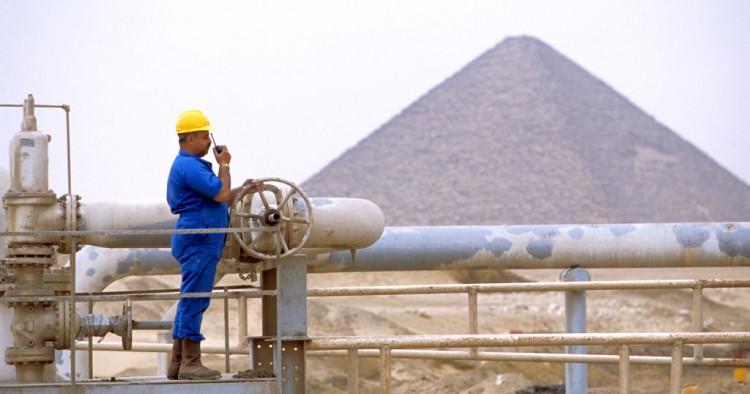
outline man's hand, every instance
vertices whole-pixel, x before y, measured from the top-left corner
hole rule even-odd
[[[256,191],[263,191],[264,189],[264,184],[261,182],[256,182],[251,178],[246,180],[243,184],[243,188],[252,187],[254,187]]]
[[[227,146],[223,146],[221,153],[217,151],[216,147],[213,148],[213,152],[216,160],[219,165],[225,165],[223,164],[229,165],[231,161],[231,155],[228,150]]]

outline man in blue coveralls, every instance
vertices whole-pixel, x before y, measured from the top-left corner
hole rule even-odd
[[[206,116],[199,110],[189,110],[179,115],[176,127],[180,148],[169,173],[167,189],[167,200],[173,214],[180,214],[174,229],[226,228],[228,224],[227,202],[232,201],[242,188],[231,189],[230,163],[231,156],[226,146],[216,147],[212,150],[219,166],[218,177],[214,174],[211,163],[202,159],[209,151],[212,142],[209,133],[212,128]],[[210,297],[184,298],[179,300],[172,330],[173,348],[167,376],[170,380],[218,379],[222,376],[219,371],[206,368],[201,362],[200,342],[206,339],[200,332],[203,314],[210,304]],[[211,292],[213,287],[217,265],[222,255],[226,234],[222,233],[204,234],[173,234],[171,241],[172,255],[179,261],[182,274],[180,293]],[[252,185],[262,189],[262,185],[254,183],[252,179],[247,179],[243,186]]]

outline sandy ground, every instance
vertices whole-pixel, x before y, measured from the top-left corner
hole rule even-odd
[[[431,334],[464,334],[469,332],[467,295],[410,295],[406,296],[388,296],[312,298],[308,300],[309,336]],[[392,366],[393,393],[424,393],[511,394],[534,385],[556,385],[564,381],[564,365],[554,363],[406,360],[394,359]],[[684,332],[692,330],[692,293],[687,290],[650,290],[635,292],[613,291],[592,291],[587,293],[588,332]],[[553,292],[479,294],[479,333],[564,333],[564,299],[562,294]],[[515,281],[558,281],[559,271],[538,270],[532,271],[456,273],[440,272],[318,274],[308,276],[308,287],[500,282]],[[750,331],[748,304],[750,289],[704,289],[704,323],[707,330],[724,331]],[[750,269],[750,268],[690,269],[590,270],[593,280],[712,278],[748,278]],[[156,358],[153,354],[128,352],[104,352],[95,354],[95,375],[99,377],[151,375],[156,374]],[[346,358],[310,356],[307,362],[308,393],[346,393]],[[695,393],[750,393],[750,386],[734,382],[734,369],[684,367],[683,386]],[[632,365],[631,370],[631,393],[669,393],[669,366],[660,367]],[[618,365],[593,364],[589,368],[589,393],[618,393]],[[211,344],[223,345],[223,302],[214,300],[204,321],[204,333]],[[380,384],[377,359],[362,357],[359,365],[361,393],[378,393]],[[106,290],[176,287],[178,277],[151,277],[124,280]],[[139,303],[134,306],[134,320],[159,320],[170,305],[164,302]],[[250,335],[260,335],[260,302],[251,301],[249,307]],[[636,346],[631,349],[631,355],[670,355],[670,348]],[[731,357],[734,348],[727,346],[705,346],[705,357]],[[232,345],[238,342],[236,303],[230,302],[230,338]],[[230,372],[248,369],[248,356],[232,356]],[[224,370],[224,356],[206,355],[203,360],[211,367]],[[156,333],[142,331],[135,334],[135,342],[155,341]],[[95,310],[100,313],[117,314],[122,306],[101,304]],[[590,347],[589,353],[617,354],[616,347]],[[221,285],[246,284],[236,276],[223,278]],[[560,347],[541,349],[518,349],[522,351],[564,352]],[[514,351],[514,349],[479,349],[483,351]],[[108,336],[107,342],[120,339]]]

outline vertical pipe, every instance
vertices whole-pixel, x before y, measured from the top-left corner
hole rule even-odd
[[[698,283],[693,290],[693,314],[694,332],[703,332],[703,318],[702,297],[703,299],[702,290],[702,285]],[[694,344],[694,358],[699,359],[699,360],[703,358],[703,344]]]
[[[230,373],[229,344],[229,316],[228,318],[229,310],[228,305],[229,299],[226,295],[228,295],[228,289],[225,285],[224,290],[225,295],[224,299],[224,329],[225,351],[225,372]]]
[[[76,343],[77,324],[76,313],[76,305],[77,301],[76,294],[76,252],[77,248],[76,241],[76,237],[68,236],[68,242],[70,254],[70,258],[71,278],[72,282],[71,287],[71,299],[67,313],[68,313],[68,320],[70,329],[69,333],[71,346]],[[73,392],[75,392],[77,387],[76,366],[76,360],[77,352],[72,350],[70,353],[71,357],[70,378]],[[69,195],[69,203],[73,203],[72,195]],[[70,230],[73,230],[69,226],[65,226]],[[69,213],[71,210],[69,205],[69,207]]]
[[[470,335],[478,334],[478,292],[476,286],[471,286],[468,293],[469,301],[469,325]],[[476,357],[478,351],[478,347],[470,347],[470,354],[472,357]]]
[[[240,346],[244,346],[248,343],[247,339],[248,333],[247,310],[247,296],[241,294],[238,299],[239,326],[239,342]]]
[[[565,319],[566,333],[586,333],[586,301],[585,292],[581,291],[565,291]],[[566,393],[571,394],[586,394],[588,390],[587,379],[587,364],[583,363],[565,363],[566,387]],[[560,275],[560,280],[564,282],[579,282],[590,281],[590,275],[585,269],[576,267],[562,271]],[[566,346],[565,350],[567,354],[587,354],[587,346]]]
[[[682,386],[682,375],[683,365],[682,361],[683,353],[683,345],[682,341],[674,341],[672,351],[671,375],[670,394],[680,394]]]
[[[68,199],[66,223],[66,230],[71,231],[76,229],[75,225],[76,219],[75,199],[72,193],[72,177],[70,148],[71,144],[69,115],[70,109],[68,105],[63,105],[66,115],[66,138],[67,160],[67,183]],[[68,239],[72,282],[71,287],[71,299],[69,311],[70,332],[71,338],[71,345],[75,344],[77,331],[76,322],[76,265],[77,243],[76,237],[69,236]],[[76,390],[76,351],[71,351],[71,382],[74,393]]]
[[[157,360],[156,373],[157,376],[162,375],[166,375],[168,372],[168,365],[170,361],[171,355],[171,349],[170,352],[158,352],[156,355]],[[157,343],[173,343],[171,330],[163,330],[157,332]],[[94,377],[91,374],[90,377]]]
[[[391,380],[391,351],[390,346],[386,345],[380,349],[380,367],[381,389],[383,394],[390,394]]]
[[[620,348],[619,376],[620,390],[620,394],[629,394],[629,374],[630,370],[629,355],[629,345],[621,345]]]
[[[89,336],[88,341],[88,358],[87,362],[88,366],[88,377],[94,377],[93,368],[93,336]],[[89,292],[88,309],[88,314],[93,314],[93,305],[92,292]]]
[[[348,394],[358,394],[358,349],[348,349]]]

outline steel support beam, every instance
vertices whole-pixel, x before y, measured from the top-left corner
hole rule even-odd
[[[261,283],[263,290],[276,290],[276,296],[262,296],[262,338],[251,338],[250,345],[252,349],[251,368],[273,372],[277,380],[277,394],[305,393],[305,349],[307,337],[307,286],[306,282],[307,268],[307,258],[303,255],[296,255],[280,259],[276,267],[262,272]]]
[[[565,323],[566,333],[573,333],[577,334],[586,332],[586,296],[584,291],[565,291]],[[588,390],[587,379],[587,371],[588,365],[583,363],[565,363],[566,389],[566,393],[575,394],[586,394]],[[587,282],[591,279],[589,274],[585,269],[579,268],[571,268],[563,271],[560,276],[560,281],[565,282]],[[579,345],[565,346],[565,354],[587,354],[587,347]]]

